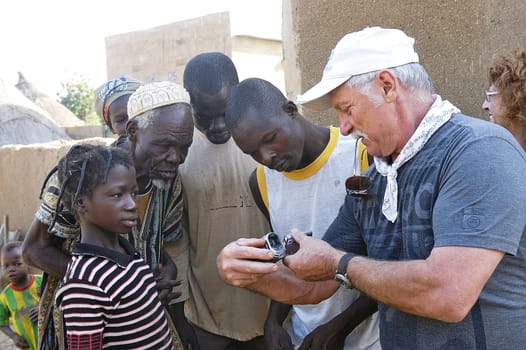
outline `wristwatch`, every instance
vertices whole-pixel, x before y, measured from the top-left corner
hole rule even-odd
[[[338,281],[343,286],[349,289],[355,288],[352,284],[350,276],[348,276],[347,271],[347,267],[349,262],[352,258],[356,256],[356,254],[352,253],[345,253],[341,258],[338,265],[334,279]]]

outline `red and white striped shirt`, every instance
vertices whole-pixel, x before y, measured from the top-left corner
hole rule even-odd
[[[94,245],[80,243],[76,245],[61,286],[56,293],[56,303],[64,315],[69,350],[126,349],[134,350],[143,349],[173,349],[171,336],[163,308],[158,297],[155,280],[150,268],[128,242],[120,237],[121,244],[129,254],[124,254]]]

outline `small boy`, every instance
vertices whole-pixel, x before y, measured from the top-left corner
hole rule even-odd
[[[37,345],[37,326],[39,295],[42,280],[42,276],[30,274],[28,267],[22,260],[20,252],[21,242],[13,242],[4,245],[1,250],[1,264],[3,276],[9,280],[10,284],[6,286],[0,295],[0,330],[12,339],[15,345],[20,348],[35,350]]]

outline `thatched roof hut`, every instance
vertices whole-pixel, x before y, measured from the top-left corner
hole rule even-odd
[[[70,138],[49,116],[46,112],[29,100],[17,89],[6,84],[0,78],[0,145],[11,144],[26,144],[53,141],[51,140],[65,139],[69,140]]]
[[[40,91],[26,79],[22,73],[18,71],[18,83],[14,86],[23,93],[25,97],[47,112],[52,119],[61,127],[78,126],[84,125],[85,123],[63,105],[54,99]]]

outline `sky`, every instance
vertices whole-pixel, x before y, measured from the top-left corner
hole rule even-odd
[[[0,78],[9,84],[16,84],[19,71],[41,91],[53,97],[60,91],[62,83],[72,78],[80,77],[95,87],[107,80],[106,71],[105,37],[154,27],[182,20],[198,17],[217,12],[230,12],[231,30],[232,35],[251,35],[274,39],[281,39],[281,0],[135,0],[91,0],[87,1],[69,0],[17,0],[1,2],[0,10]]]

